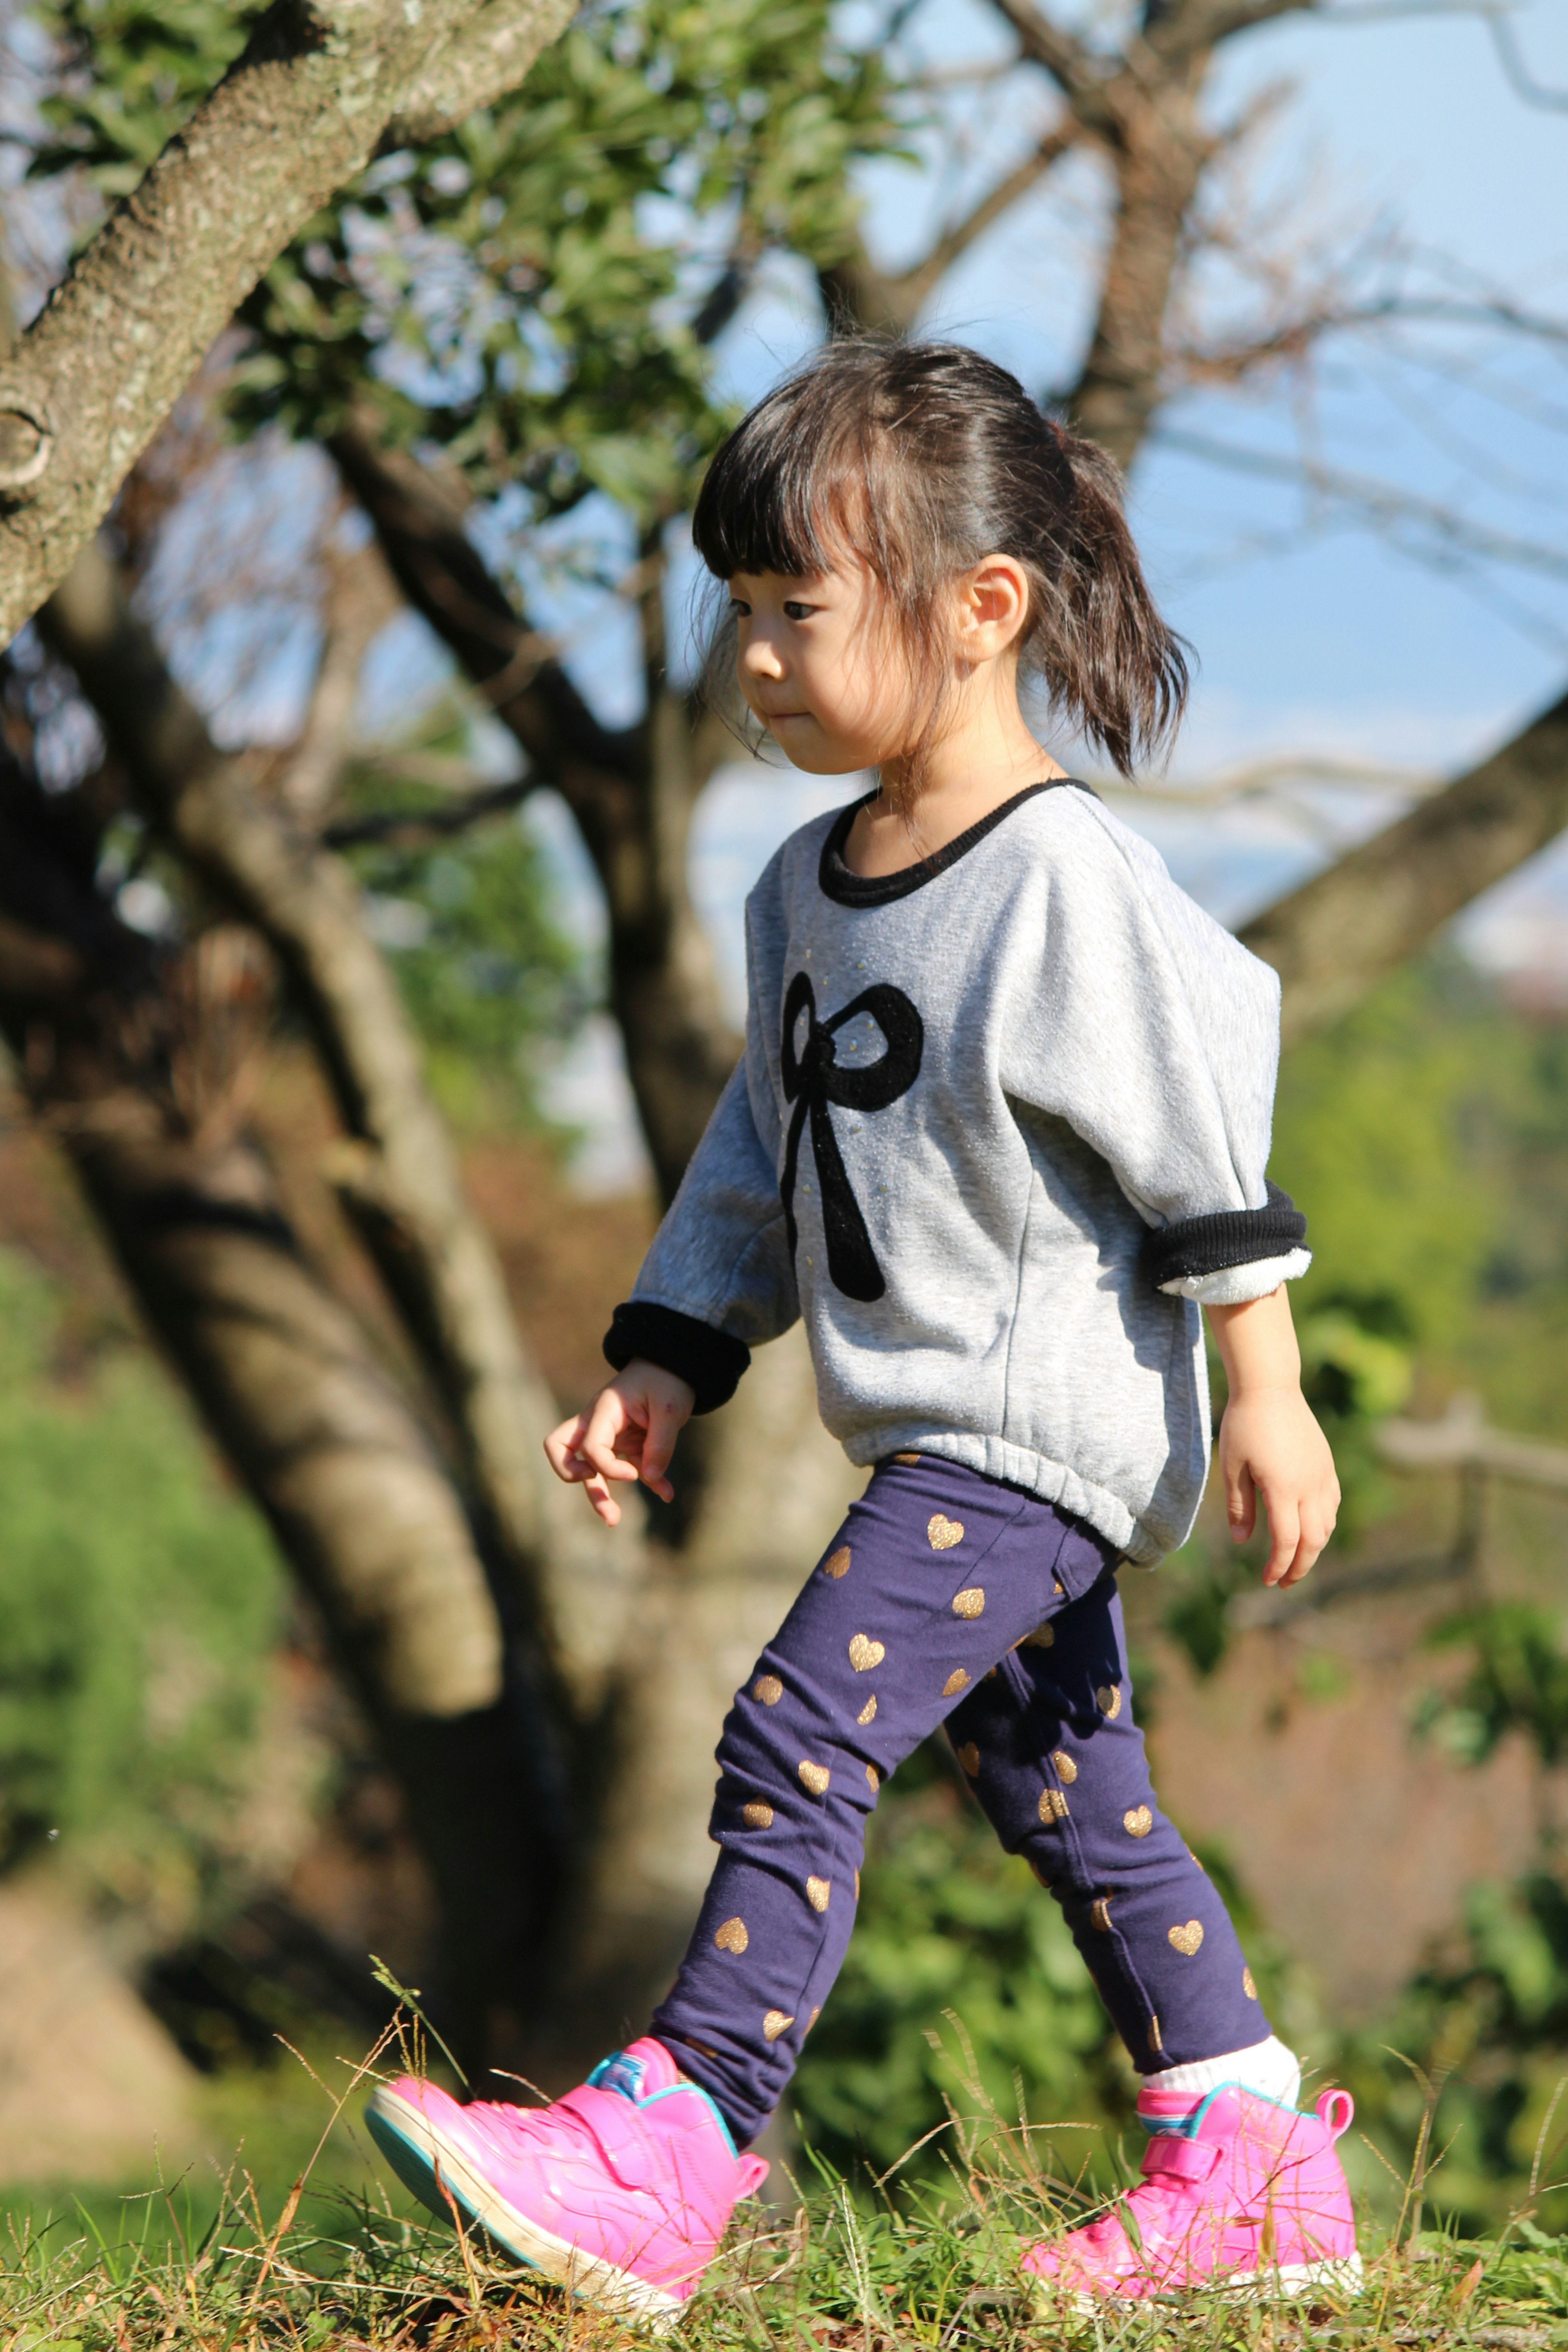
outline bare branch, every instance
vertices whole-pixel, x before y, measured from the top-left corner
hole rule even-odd
[[[1251,921],[1240,933],[1245,943],[1279,971],[1284,987],[1283,1032],[1287,1044],[1329,1024],[1365,995],[1384,975],[1415,954],[1465,906],[1555,838],[1568,824],[1568,701],[1567,695],[1498,752]]]
[[[1014,170],[944,234],[921,263],[900,274],[879,272],[862,249],[849,261],[820,273],[823,299],[830,318],[876,331],[907,331],[944,275],[986,230],[1048,174],[1058,161],[1084,140],[1082,127],[1072,116],[1052,129]]]
[[[538,788],[540,780],[531,775],[478,792],[460,801],[422,813],[373,814],[328,825],[321,836],[324,845],[335,851],[373,844],[410,851],[426,848],[460,835],[491,816],[517,808]]]
[[[334,794],[351,749],[353,724],[363,660],[375,636],[401,606],[394,583],[374,543],[345,552],[329,543],[323,560],[327,574],[322,655],[302,734],[271,781],[278,798],[308,830],[318,826]]]
[[[1163,60],[1173,63],[1188,60],[1244,31],[1275,20],[1283,15],[1318,9],[1321,0],[1168,0],[1168,5],[1149,7],[1144,38],[1150,49]]]
[[[1568,91],[1551,89],[1534,79],[1522,54],[1510,16],[1501,8],[1487,8],[1486,13],[1488,26],[1502,68],[1517,96],[1528,104],[1548,110],[1568,110]]]
[[[490,12],[468,0],[279,0],[260,21],[244,54],[93,238],[0,370],[0,636],[7,640],[61,578],[202,358],[273,258],[335,189],[368,162],[388,121],[438,66],[447,45]],[[567,20],[570,0],[531,0],[531,35],[508,47],[509,69],[519,75]]]
[[[1103,99],[1104,69],[1078,39],[1056,24],[1034,0],[994,0],[994,5],[1017,36],[1024,56],[1044,68],[1068,100],[1085,129],[1099,131],[1110,127]]]
[[[1289,457],[1242,447],[1178,429],[1161,427],[1153,436],[1159,445],[1241,472],[1293,484],[1360,512],[1371,523],[1384,529],[1414,523],[1453,558],[1500,562],[1561,578],[1568,578],[1568,550],[1493,530],[1473,523],[1451,507],[1417,497],[1393,485],[1324,466],[1307,457]]]

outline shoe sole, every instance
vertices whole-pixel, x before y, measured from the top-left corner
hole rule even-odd
[[[1146,2296],[1126,2297],[1112,2291],[1100,2296],[1083,2290],[1071,2290],[1068,2297],[1070,2306],[1081,2315],[1091,2316],[1118,2303],[1148,2301],[1168,2304],[1196,2294],[1211,2294],[1226,2301],[1255,2303],[1266,2300],[1299,2300],[1313,2289],[1327,2288],[1352,2297],[1362,2293],[1364,2273],[1359,2252],[1347,2256],[1304,2263],[1278,2265],[1266,2271],[1228,2274],[1214,2281],[1195,2282],[1184,2288],[1158,2289]],[[1033,2273],[1037,2289],[1049,2296],[1050,2282]]]
[[[466,2222],[506,2253],[582,2300],[640,2320],[661,2335],[672,2327],[685,2307],[685,2301],[651,2282],[590,2254],[542,2228],[510,2206],[417,2108],[384,2088],[374,2095],[364,2118],[372,2137],[402,2184],[435,2215],[451,2223],[454,2203]]]

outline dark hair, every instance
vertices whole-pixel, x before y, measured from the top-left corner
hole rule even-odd
[[[933,735],[951,669],[941,589],[990,553],[1007,553],[1024,567],[1031,592],[1020,659],[1041,678],[1052,709],[1069,718],[1123,772],[1168,747],[1184,710],[1190,678],[1184,645],[1155,610],[1123,512],[1121,475],[1104,451],[1050,421],[1007,371],[960,344],[844,340],[831,344],[752,409],[713,457],[696,506],[692,538],[708,570],[721,582],[739,573],[807,574],[832,569],[835,556],[851,548],[867,561],[910,653],[921,709],[911,713],[913,772]],[[722,632],[712,651],[716,667],[725,656]]]

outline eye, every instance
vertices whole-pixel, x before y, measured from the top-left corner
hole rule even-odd
[[[750,616],[751,609],[749,604],[737,597],[731,596],[729,604],[729,611],[731,616],[738,618]]]
[[[817,608],[806,603],[793,600],[784,602],[783,608],[785,617],[793,622],[803,621],[810,617]]]

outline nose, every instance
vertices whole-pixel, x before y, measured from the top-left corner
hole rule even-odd
[[[768,635],[761,631],[752,633],[741,646],[739,658],[742,677],[778,681],[785,675],[777,649]]]

